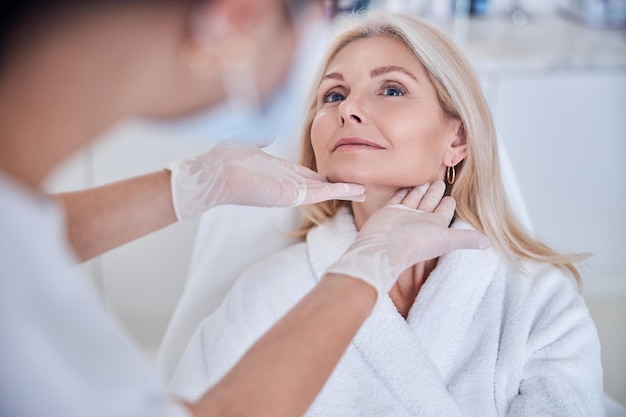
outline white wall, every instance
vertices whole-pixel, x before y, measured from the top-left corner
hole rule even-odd
[[[626,247],[626,222],[623,217],[626,212],[626,189],[623,178],[623,168],[626,163],[626,124],[624,120],[626,105],[626,75],[622,72],[562,72],[530,76],[518,75],[492,80],[494,91],[493,109],[499,135],[510,154],[538,236],[565,251],[594,253],[584,267],[586,275],[585,293],[589,295],[626,294],[626,259],[622,250]]]
[[[592,257],[582,265],[584,295],[599,332],[602,348],[606,392],[626,405],[626,277],[626,219],[626,185],[623,172],[626,162],[626,71],[558,71],[545,74],[526,75],[522,74],[491,77],[489,88],[497,129],[515,168],[537,236],[559,250],[592,253]]]

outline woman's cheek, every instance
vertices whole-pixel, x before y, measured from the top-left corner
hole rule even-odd
[[[317,171],[320,175],[325,176],[327,175],[327,167],[326,158],[324,158],[323,153],[318,151],[315,147],[313,147],[314,151],[315,159],[316,163]]]
[[[321,175],[325,175],[327,165],[326,160],[328,156],[326,150],[329,148],[330,132],[318,115],[313,121],[311,128],[311,135],[310,139],[314,154],[318,171]]]

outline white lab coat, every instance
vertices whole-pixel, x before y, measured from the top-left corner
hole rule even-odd
[[[63,216],[56,204],[48,199],[30,192],[0,173],[0,416],[94,417],[189,416],[185,409],[167,396],[162,383],[151,365],[105,312],[95,292],[76,274],[73,266],[76,262],[66,243]]]

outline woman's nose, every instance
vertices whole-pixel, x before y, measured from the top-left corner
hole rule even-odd
[[[339,118],[339,124],[343,127],[347,123],[351,123],[362,124],[367,122],[365,115],[365,111],[357,100],[348,96],[339,106],[338,116]]]

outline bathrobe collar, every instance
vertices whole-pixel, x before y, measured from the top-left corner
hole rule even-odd
[[[398,312],[390,298],[386,297],[371,314],[353,340],[353,346],[358,350],[377,376],[392,390],[409,410],[416,414],[423,413],[425,409],[442,402],[454,402],[446,388],[454,358],[462,347],[475,315],[499,265],[499,257],[492,249],[484,250],[458,250],[442,256],[421,289],[405,320]],[[352,214],[347,208],[342,208],[333,218],[309,232],[307,236],[307,246],[310,264],[316,279],[320,280],[327,268],[341,256],[355,239],[357,233]],[[465,223],[457,219],[452,228],[472,229]],[[420,393],[424,393],[429,398],[420,398]],[[428,383],[429,390],[420,389]],[[411,384],[415,389],[405,389]]]

